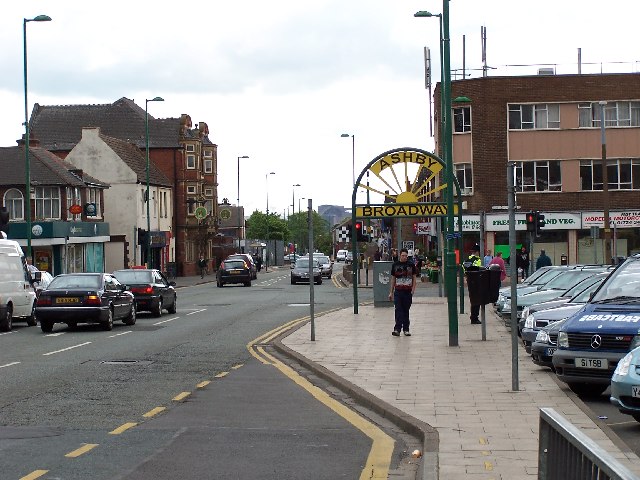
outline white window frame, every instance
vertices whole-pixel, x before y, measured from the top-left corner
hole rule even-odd
[[[186,144],[186,151],[189,152],[195,152],[195,145],[191,144]]]
[[[453,117],[454,121],[453,123],[454,133],[464,133],[471,132],[471,106],[465,106],[463,107],[453,107]],[[462,119],[461,123],[456,120],[460,118]]]
[[[539,129],[560,129],[560,105],[556,103],[543,103],[539,104],[508,104],[508,129],[513,131]]]
[[[6,191],[3,198],[3,205],[8,209],[10,221],[24,221],[24,205],[25,205],[23,192],[17,189],[13,188]],[[13,194],[15,193],[19,194],[11,198],[7,198],[9,194]]]
[[[462,195],[473,195],[473,168],[472,163],[468,163],[455,163],[454,165],[456,178],[458,179],[459,184]],[[460,180],[462,176],[462,183]]]
[[[211,150],[203,150],[203,156],[207,158],[212,158],[213,156],[213,151]]]
[[[95,215],[87,215],[88,217],[93,218],[102,218],[101,202],[100,197],[101,199],[101,189],[95,188],[87,188],[87,197],[88,203],[92,203],[96,205]]]
[[[562,192],[562,183],[560,161],[554,160],[544,161],[537,161],[515,162],[515,168],[516,192],[520,192],[524,193],[529,192]],[[550,182],[551,170],[557,171],[559,178],[555,183]],[[524,184],[525,172],[529,175],[525,178],[531,180]],[[546,188],[539,187],[546,183]]]
[[[45,220],[49,219],[53,220],[57,220],[61,219],[61,209],[60,188],[58,187],[44,186],[37,186],[35,189],[35,208],[36,220]]]
[[[213,195],[213,188],[205,188],[204,191],[204,196],[208,197],[212,197]]]
[[[609,190],[634,191],[640,190],[640,158],[624,158],[622,159],[607,159],[608,185]],[[580,161],[580,177],[581,191],[602,191],[602,162],[599,158],[598,160],[584,160]],[[586,169],[590,172],[590,188],[583,188],[584,184],[583,173]],[[621,176],[628,177],[628,180],[621,181]]]
[[[196,155],[194,154],[188,154],[186,157],[186,168],[189,169],[196,169]]]
[[[145,198],[146,194],[146,188],[142,188],[141,191],[141,214],[143,218],[146,218],[146,202]]]
[[[604,106],[605,114],[605,127],[640,127],[640,101],[618,101],[616,102],[609,102]],[[598,101],[589,103],[578,103],[579,119],[579,128],[600,128],[600,116],[601,107]]]
[[[213,173],[213,159],[211,158],[204,158],[203,163],[203,171],[205,174],[209,174]]]
[[[158,210],[158,201],[156,197],[157,197],[157,190],[158,189],[154,188],[151,190],[151,194],[153,205],[153,218],[157,218]]]

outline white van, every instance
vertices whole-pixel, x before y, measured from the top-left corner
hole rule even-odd
[[[346,255],[347,257],[348,250],[338,250],[336,254],[336,261],[339,262],[344,262],[346,259]]]
[[[14,318],[24,318],[29,326],[35,326],[37,322],[35,313],[36,295],[33,286],[33,281],[39,281],[39,271],[33,280],[28,271],[26,260],[19,244],[12,240],[0,239],[0,331],[11,331]]]

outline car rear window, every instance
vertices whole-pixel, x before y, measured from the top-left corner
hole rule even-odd
[[[236,269],[241,269],[245,268],[245,262],[242,260],[226,260],[224,263],[225,270]]]
[[[132,270],[130,271],[118,271],[114,272],[114,276],[118,279],[119,282],[125,284],[148,283],[152,283],[152,271],[140,271]]]
[[[48,289],[75,288],[87,288],[96,289],[101,287],[101,275],[62,275],[54,278],[49,285]]]

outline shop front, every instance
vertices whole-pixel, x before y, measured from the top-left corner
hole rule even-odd
[[[105,264],[104,259],[104,246],[110,239],[108,223],[51,221],[53,222],[34,222],[31,226],[31,241],[33,256],[33,263],[39,270],[47,271],[53,275],[76,272],[103,272]],[[27,243],[25,222],[11,222],[10,238],[16,240],[26,250]]]

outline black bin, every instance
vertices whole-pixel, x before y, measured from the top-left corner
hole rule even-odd
[[[501,274],[501,270],[485,269],[467,270],[466,273],[469,298],[472,305],[485,305],[491,303],[497,302],[501,282],[500,278]]]

